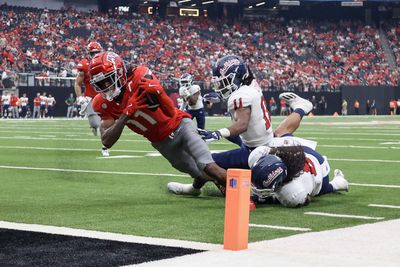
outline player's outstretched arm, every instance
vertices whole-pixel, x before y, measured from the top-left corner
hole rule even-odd
[[[101,125],[101,136],[102,144],[108,149],[112,147],[119,139],[126,123],[129,119],[129,115],[123,114],[116,120],[110,119],[106,120],[102,120]]]

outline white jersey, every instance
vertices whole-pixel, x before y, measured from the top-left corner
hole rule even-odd
[[[273,138],[273,132],[270,120],[270,116],[267,110],[267,106],[260,87],[254,79],[251,84],[242,86],[231,94],[228,100],[228,110],[231,114],[232,120],[236,121],[235,111],[240,108],[247,107],[251,107],[251,115],[247,130],[247,131],[241,134],[240,136],[244,144],[249,147],[256,147],[264,145],[268,145]]]
[[[27,97],[22,97],[20,98],[21,106],[25,107],[23,106],[27,106],[28,102],[29,102],[29,98]]]
[[[197,100],[195,104],[193,105],[189,105],[188,103],[188,108],[186,109],[191,110],[196,110],[200,109],[204,107],[203,100],[202,96],[200,95],[199,95]]]
[[[9,105],[10,103],[10,95],[3,95],[2,98],[3,105]]]
[[[40,105],[46,105],[47,103],[47,97],[45,96],[40,96]]]
[[[55,102],[55,98],[53,97],[47,97],[46,101],[48,106],[53,106]]]

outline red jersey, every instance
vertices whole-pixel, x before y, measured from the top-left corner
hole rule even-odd
[[[83,59],[78,63],[77,68],[78,71],[82,71],[84,74],[84,82],[85,88],[84,95],[93,98],[97,95],[97,93],[91,85],[90,82],[89,66],[90,62],[88,59]]]
[[[18,97],[14,95],[15,96],[11,96],[10,99],[10,103],[11,107],[16,107],[19,100],[19,99]]]
[[[171,133],[175,131],[184,117],[190,118],[190,114],[177,109],[164,90],[163,90],[156,96],[159,103],[159,107],[149,109],[147,108],[141,109],[132,114],[126,125],[133,131],[145,137],[152,142],[159,142],[168,137]],[[93,99],[93,109],[98,113],[102,120],[113,119],[118,119],[122,113],[127,104],[128,100],[136,90],[139,90],[138,84],[141,78],[146,75],[152,75],[153,79],[157,79],[146,66],[139,66],[133,70],[133,74],[128,79],[121,101],[118,104],[115,100],[111,101],[108,101],[99,94]]]
[[[34,100],[34,106],[40,106],[41,100],[40,95],[39,97],[35,97]]]

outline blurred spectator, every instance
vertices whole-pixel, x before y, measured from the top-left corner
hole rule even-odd
[[[73,93],[71,93],[69,97],[65,100],[65,104],[67,105],[67,113],[66,117],[68,118],[72,118],[73,117],[73,113],[74,105],[75,101]]]
[[[355,115],[359,115],[359,110],[360,104],[358,100],[357,99],[354,101],[354,105]]]
[[[347,116],[348,108],[348,104],[346,100],[347,99],[343,99],[342,104],[342,114],[343,116]]]
[[[376,102],[374,98],[372,101],[371,107],[371,111],[372,115],[376,116],[377,115],[377,111]]]
[[[369,99],[367,99],[366,104],[366,114],[369,115],[371,114],[371,103]]]

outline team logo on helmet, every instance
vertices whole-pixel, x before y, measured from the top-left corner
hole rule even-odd
[[[221,76],[225,76],[226,73],[231,67],[235,65],[239,65],[240,63],[240,61],[236,58],[228,60],[223,64],[223,65],[221,69],[220,68],[220,72]]]

